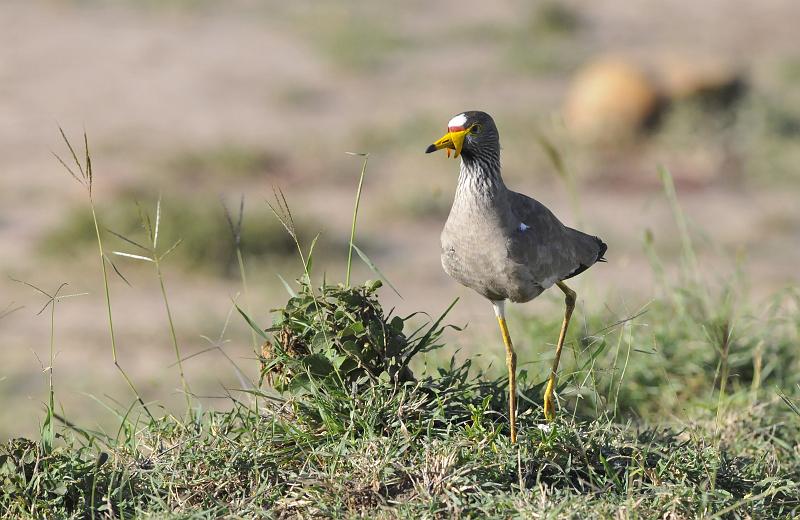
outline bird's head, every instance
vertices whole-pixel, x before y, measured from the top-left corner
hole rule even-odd
[[[450,157],[450,150],[455,150],[454,159],[463,154],[465,159],[479,158],[485,155],[497,156],[500,148],[498,131],[494,121],[490,115],[481,111],[467,111],[454,116],[447,124],[447,133],[441,138],[426,149],[426,154],[442,149],[446,149],[448,157]]]

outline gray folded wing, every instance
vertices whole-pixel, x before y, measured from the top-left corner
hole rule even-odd
[[[567,279],[582,272],[598,261],[602,261],[607,246],[599,238],[565,226],[543,204],[525,195],[510,191],[510,203],[513,215],[519,220],[519,224],[508,238],[507,245],[510,260],[525,267],[528,271],[529,279],[546,288],[558,281]]]

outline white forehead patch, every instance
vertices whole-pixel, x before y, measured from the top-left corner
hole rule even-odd
[[[454,116],[448,123],[448,127],[463,127],[467,120],[466,114],[461,113],[461,114]]]

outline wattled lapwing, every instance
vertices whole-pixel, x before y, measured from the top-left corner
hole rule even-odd
[[[577,296],[563,281],[581,273],[603,258],[607,246],[601,239],[565,226],[540,202],[507,188],[501,176],[500,147],[498,130],[492,117],[482,111],[469,111],[458,114],[449,121],[446,135],[427,148],[426,154],[442,149],[454,150],[454,157],[462,160],[453,204],[441,236],[442,251],[441,260],[445,272],[460,283],[478,292],[492,303],[498,320],[506,353],[509,382],[509,415],[511,440],[516,443],[516,357],[505,319],[505,301],[528,302],[555,284],[565,295],[566,310],[556,349],[554,361],[544,395],[544,415],[550,422],[556,417],[553,396],[557,370],[566,333]]]

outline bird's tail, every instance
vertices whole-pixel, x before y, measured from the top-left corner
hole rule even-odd
[[[568,232],[573,243],[574,250],[578,259],[579,264],[574,271],[569,274],[565,279],[570,278],[581,273],[597,262],[606,262],[604,255],[607,250],[607,246],[599,237],[587,234],[571,228],[567,228]]]

